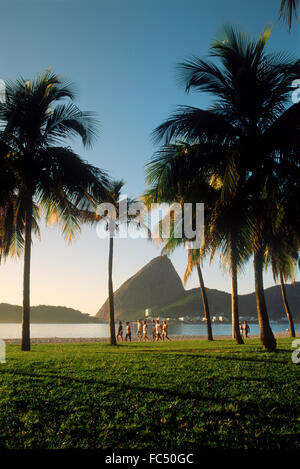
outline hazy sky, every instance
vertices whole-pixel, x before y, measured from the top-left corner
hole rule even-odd
[[[92,164],[108,170],[113,178],[123,178],[126,182],[125,192],[130,196],[139,196],[145,188],[144,167],[156,148],[152,144],[150,136],[152,130],[165,119],[178,104],[187,104],[205,108],[210,102],[209,97],[195,93],[186,95],[176,80],[175,65],[183,59],[196,55],[207,58],[209,47],[223,25],[230,23],[252,36],[257,36],[267,24],[273,24],[273,32],[269,41],[269,50],[290,52],[299,57],[299,27],[294,27],[290,34],[285,24],[278,20],[279,0],[254,0],[250,1],[230,0],[97,0],[23,0],[1,1],[1,50],[1,79],[14,79],[20,76],[29,79],[48,67],[77,85],[78,93],[77,104],[84,110],[97,111],[101,125],[100,135],[92,150],[83,149],[79,141],[74,141],[74,149]],[[45,228],[42,223],[42,241],[34,240],[32,254],[31,305],[42,304],[63,305],[73,307],[94,315],[107,297],[107,276],[108,240],[99,240],[94,228],[84,227],[71,247],[66,244],[57,228]],[[123,240],[115,242],[114,289],[154,257],[161,251],[147,240]],[[22,260],[9,260],[0,267],[1,302],[22,304]],[[230,291],[230,279],[216,261],[212,266],[204,263],[204,280],[209,288]],[[239,293],[248,293],[254,290],[252,265],[248,264],[240,278]],[[170,257],[182,279],[186,261],[186,250],[181,248]],[[187,284],[187,289],[197,286],[196,273]],[[265,286],[273,285],[272,277],[268,272],[265,277]]]

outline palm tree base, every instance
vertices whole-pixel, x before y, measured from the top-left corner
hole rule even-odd
[[[27,343],[25,344],[22,343],[21,346],[21,351],[30,351],[31,347],[30,346],[30,342],[28,345]]]
[[[244,343],[244,342],[241,336],[236,338],[236,343],[239,345],[243,345]]]
[[[275,338],[274,336],[267,339],[261,337],[260,340],[261,340],[262,348],[263,350],[270,351],[271,352],[276,351],[276,347],[277,343]]]

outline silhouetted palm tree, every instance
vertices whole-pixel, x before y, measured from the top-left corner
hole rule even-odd
[[[298,200],[292,200],[289,195],[286,201],[283,196],[280,201],[273,200],[273,209],[271,206],[268,213],[269,225],[269,229],[267,247],[265,255],[265,260],[266,266],[271,265],[273,277],[276,284],[279,279],[283,302],[289,324],[291,338],[296,336],[292,314],[288,301],[285,283],[288,279],[294,281],[299,258],[300,240],[299,235],[297,211],[295,209],[299,203]],[[294,209],[289,208],[292,204]],[[292,219],[288,218],[292,215]]]
[[[188,249],[188,264],[185,272],[184,279],[184,285],[190,276],[195,266],[196,266],[197,273],[198,277],[200,290],[202,299],[204,315],[206,325],[207,335],[207,340],[213,340],[213,336],[211,322],[209,306],[206,290],[203,278],[201,266],[201,262],[203,255],[202,250]]]
[[[171,203],[169,211],[160,223],[159,232],[161,235],[161,242],[165,244],[162,250],[162,254],[168,254],[178,247],[188,245],[188,262],[184,277],[184,284],[188,279],[196,266],[202,300],[204,315],[206,321],[207,335],[208,341],[213,339],[209,307],[201,266],[201,262],[208,250],[208,246],[205,241],[207,236],[204,236],[201,248],[193,248],[193,238],[187,238],[185,234],[184,227],[185,221],[182,212],[185,203],[190,203],[197,202],[201,196],[206,201],[205,212],[205,216],[208,221],[210,212],[209,207],[214,201],[215,193],[209,182],[209,173],[195,173],[193,165],[193,158],[190,158],[190,153],[199,151],[195,146],[191,146],[187,144],[178,144],[176,145],[166,146],[156,153],[153,159],[147,166],[147,183],[152,186],[143,194],[143,200],[150,209],[152,203]],[[166,219],[170,220],[170,231],[164,240],[163,226]],[[180,205],[180,216],[176,217],[176,209],[173,202]],[[176,236],[177,229],[180,223],[181,237]],[[204,228],[210,226],[207,221]]]
[[[213,173],[206,158],[205,151],[202,145],[177,144],[170,147],[166,146],[156,154],[148,166],[148,182],[156,181],[156,183],[147,194],[152,193],[157,202],[157,193],[160,197],[160,203],[171,199],[184,203],[201,201],[205,203],[205,242],[202,248],[190,250],[188,265],[185,276],[185,282],[191,273],[193,268],[197,268],[204,309],[205,311],[208,304],[204,286],[200,263],[206,253],[211,250],[211,261],[216,252],[221,252],[223,265],[230,268],[232,279],[232,315],[233,335],[239,344],[243,343],[240,333],[238,307],[237,274],[238,269],[250,255],[249,232],[249,218],[247,205],[248,199],[242,200],[235,189],[235,199],[227,201],[226,185],[222,181],[227,179],[229,175],[222,176],[222,166],[218,169],[220,174]],[[171,239],[166,242],[166,248],[172,250],[179,245],[189,242],[183,236],[182,240]],[[224,153],[227,149],[219,145],[219,152]],[[246,239],[246,231],[248,225],[248,236]]]
[[[229,270],[231,275],[232,293],[232,334],[238,344],[242,344],[243,340],[240,333],[239,320],[238,278],[238,272],[249,258],[251,254],[250,234],[251,232],[251,218],[248,213],[247,199],[244,200],[235,196],[234,200],[227,201],[221,200],[216,203],[213,212],[210,223],[210,236],[209,241],[212,253],[211,260],[213,259],[216,252],[220,252],[222,266]]]
[[[110,192],[114,201],[115,214],[115,218],[108,220],[107,229],[109,233],[109,250],[108,273],[108,290],[109,312],[110,339],[110,345],[117,345],[116,339],[115,328],[114,296],[113,285],[113,278],[112,274],[113,268],[113,259],[114,237],[115,233],[118,228],[119,210],[119,200],[121,195],[121,191],[125,183],[122,179],[121,181],[114,181],[111,183]]]
[[[102,171],[86,163],[68,147],[60,146],[70,137],[80,135],[84,145],[90,145],[96,132],[96,121],[91,113],[80,111],[73,102],[74,94],[71,86],[62,82],[59,77],[49,72],[47,72],[32,81],[20,79],[13,83],[6,83],[6,101],[0,104],[0,141],[6,146],[10,167],[16,179],[14,187],[14,205],[21,214],[24,231],[24,264],[22,330],[22,350],[30,350],[30,267],[33,220],[33,216],[37,206],[43,209],[48,221],[54,217],[62,223],[63,234],[70,241],[74,233],[80,226],[73,209],[93,208],[106,194],[107,178]]]
[[[104,205],[103,209],[100,214],[98,209],[97,213],[86,210],[82,210],[78,215],[81,221],[92,224],[97,223],[106,223],[106,230],[108,231],[109,239],[108,283],[109,322],[110,334],[110,345],[117,345],[115,330],[114,292],[113,289],[113,268],[114,246],[114,238],[117,232],[119,231],[122,224],[133,225],[137,228],[140,228],[148,230],[143,220],[143,214],[140,213],[141,207],[137,201],[133,199],[126,199],[127,213],[121,213],[121,208],[120,204],[121,196],[121,191],[125,184],[124,180],[114,180],[109,182],[108,191],[108,196],[106,201],[109,205]]]

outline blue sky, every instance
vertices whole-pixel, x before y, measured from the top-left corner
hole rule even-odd
[[[77,140],[73,142],[74,149],[92,164],[108,170],[113,178],[123,178],[126,182],[126,193],[130,196],[139,196],[145,188],[144,167],[155,150],[151,138],[151,132],[178,104],[187,104],[205,108],[211,102],[208,96],[193,93],[186,95],[176,80],[175,66],[179,62],[194,55],[207,57],[210,45],[224,24],[232,24],[251,36],[257,36],[268,23],[274,25],[268,50],[287,51],[299,57],[300,42],[298,24],[289,34],[287,26],[278,20],[280,0],[253,1],[189,0],[85,0],[11,0],[1,2],[1,79],[14,79],[21,76],[27,79],[48,68],[75,83],[78,93],[77,103],[84,110],[95,110],[101,123],[99,137],[92,149],[85,150]],[[71,247],[66,244],[57,228],[45,228],[42,224],[42,241],[34,240],[32,255],[31,297],[32,304],[49,304],[70,306],[94,315],[107,297],[107,240],[100,240],[93,228],[84,227]],[[118,286],[161,251],[147,240],[128,240],[116,241],[114,269],[114,288]],[[22,303],[22,260],[8,260],[0,269],[1,296],[0,301],[18,304]],[[230,277],[220,269],[218,261],[211,266],[204,262],[204,278],[208,287],[230,291]],[[247,265],[240,277],[239,287],[240,293],[248,293],[254,289],[252,266]],[[183,248],[172,255],[171,260],[182,279],[186,261],[186,253]],[[196,274],[187,285],[187,289],[197,286]],[[268,272],[265,277],[265,286],[274,284]]]

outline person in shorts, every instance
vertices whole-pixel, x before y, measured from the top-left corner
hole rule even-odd
[[[121,340],[122,342],[123,340],[123,328],[122,323],[120,320],[118,323],[118,329],[116,338],[117,342],[120,336]]]
[[[127,320],[126,325],[126,332],[125,339],[126,343],[128,338],[131,343],[131,329],[130,324]]]
[[[155,341],[156,339],[156,332],[155,325],[155,321],[156,320],[152,319],[152,340]]]
[[[162,328],[160,323],[158,318],[156,321],[155,327],[156,337],[156,341],[158,341],[162,339],[161,336],[162,332]]]
[[[138,320],[137,329],[137,337],[139,341],[142,339],[143,328],[143,324],[142,326],[141,320]]]
[[[162,338],[163,340],[168,339],[166,340],[171,340],[168,336],[168,327],[166,322],[164,319],[162,327]]]
[[[143,325],[143,339],[144,341],[148,340],[147,332],[148,330],[148,326],[146,320],[144,320]]]
[[[243,329],[244,331],[244,337],[247,338],[248,338],[248,335],[250,331],[250,328],[247,322],[248,321],[244,321]]]

